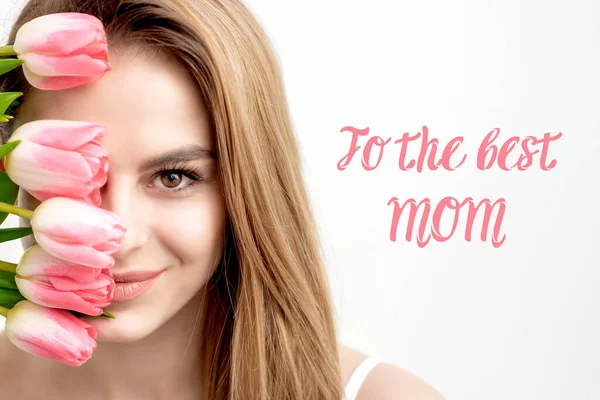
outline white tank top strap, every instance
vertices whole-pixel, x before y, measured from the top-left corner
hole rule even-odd
[[[384,360],[377,356],[370,356],[365,359],[355,368],[347,382],[345,387],[344,394],[344,400],[355,400],[363,382],[372,369],[378,364],[384,362]]]

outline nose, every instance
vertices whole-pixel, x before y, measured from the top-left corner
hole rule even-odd
[[[104,186],[100,189],[101,199],[100,207],[115,214],[119,217],[120,223],[126,228],[126,232],[121,244],[116,252],[112,254],[116,264],[144,246],[148,239],[147,234],[146,223],[148,216],[144,214],[140,207],[135,206],[137,201],[135,191],[135,186],[124,178],[120,180],[111,179],[109,178]]]

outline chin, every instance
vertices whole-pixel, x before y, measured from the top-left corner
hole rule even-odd
[[[146,338],[158,329],[158,324],[146,317],[132,315],[125,312],[114,312],[116,319],[108,318],[98,318],[86,319],[95,329],[97,333],[97,342],[104,342],[123,343],[134,342]]]
[[[154,334],[159,335],[154,339],[159,340],[163,337],[181,334],[189,329],[190,335],[193,330],[203,304],[201,292],[194,288],[195,295],[190,295],[190,299],[182,303],[182,299],[186,299],[185,295],[179,297],[177,302],[170,302],[165,300],[161,303],[147,303],[133,304],[129,302],[115,302],[104,310],[114,315],[114,319],[106,317],[100,318],[85,318],[94,327],[97,333],[97,342],[129,343],[144,339]]]

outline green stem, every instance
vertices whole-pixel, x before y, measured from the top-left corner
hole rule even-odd
[[[7,318],[8,312],[11,310],[5,307],[0,306],[0,315],[5,316],[3,317]]]
[[[31,220],[33,215],[33,211],[6,203],[0,202],[0,212],[8,213],[12,214]]]
[[[17,54],[14,50],[12,45],[9,45],[5,46],[0,46],[0,57],[3,57],[17,55]]]
[[[16,269],[18,265],[19,264],[9,263],[11,262],[0,261],[0,270],[9,272],[16,273]]]

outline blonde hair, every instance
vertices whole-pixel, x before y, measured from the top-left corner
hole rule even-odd
[[[32,19],[49,13],[74,12],[93,14],[105,24],[110,48],[138,46],[175,57],[187,67],[195,80],[209,111],[229,222],[223,259],[206,287],[206,316],[201,369],[205,378],[206,398],[226,400],[342,399],[342,391],[334,312],[320,249],[316,227],[301,172],[300,154],[291,121],[280,69],[268,39],[255,18],[239,0],[30,0],[18,18],[9,36],[9,44],[13,43],[19,26]],[[25,92],[30,90],[21,70],[16,69],[0,78],[0,90]],[[13,119],[4,126],[3,134],[8,136]]]

